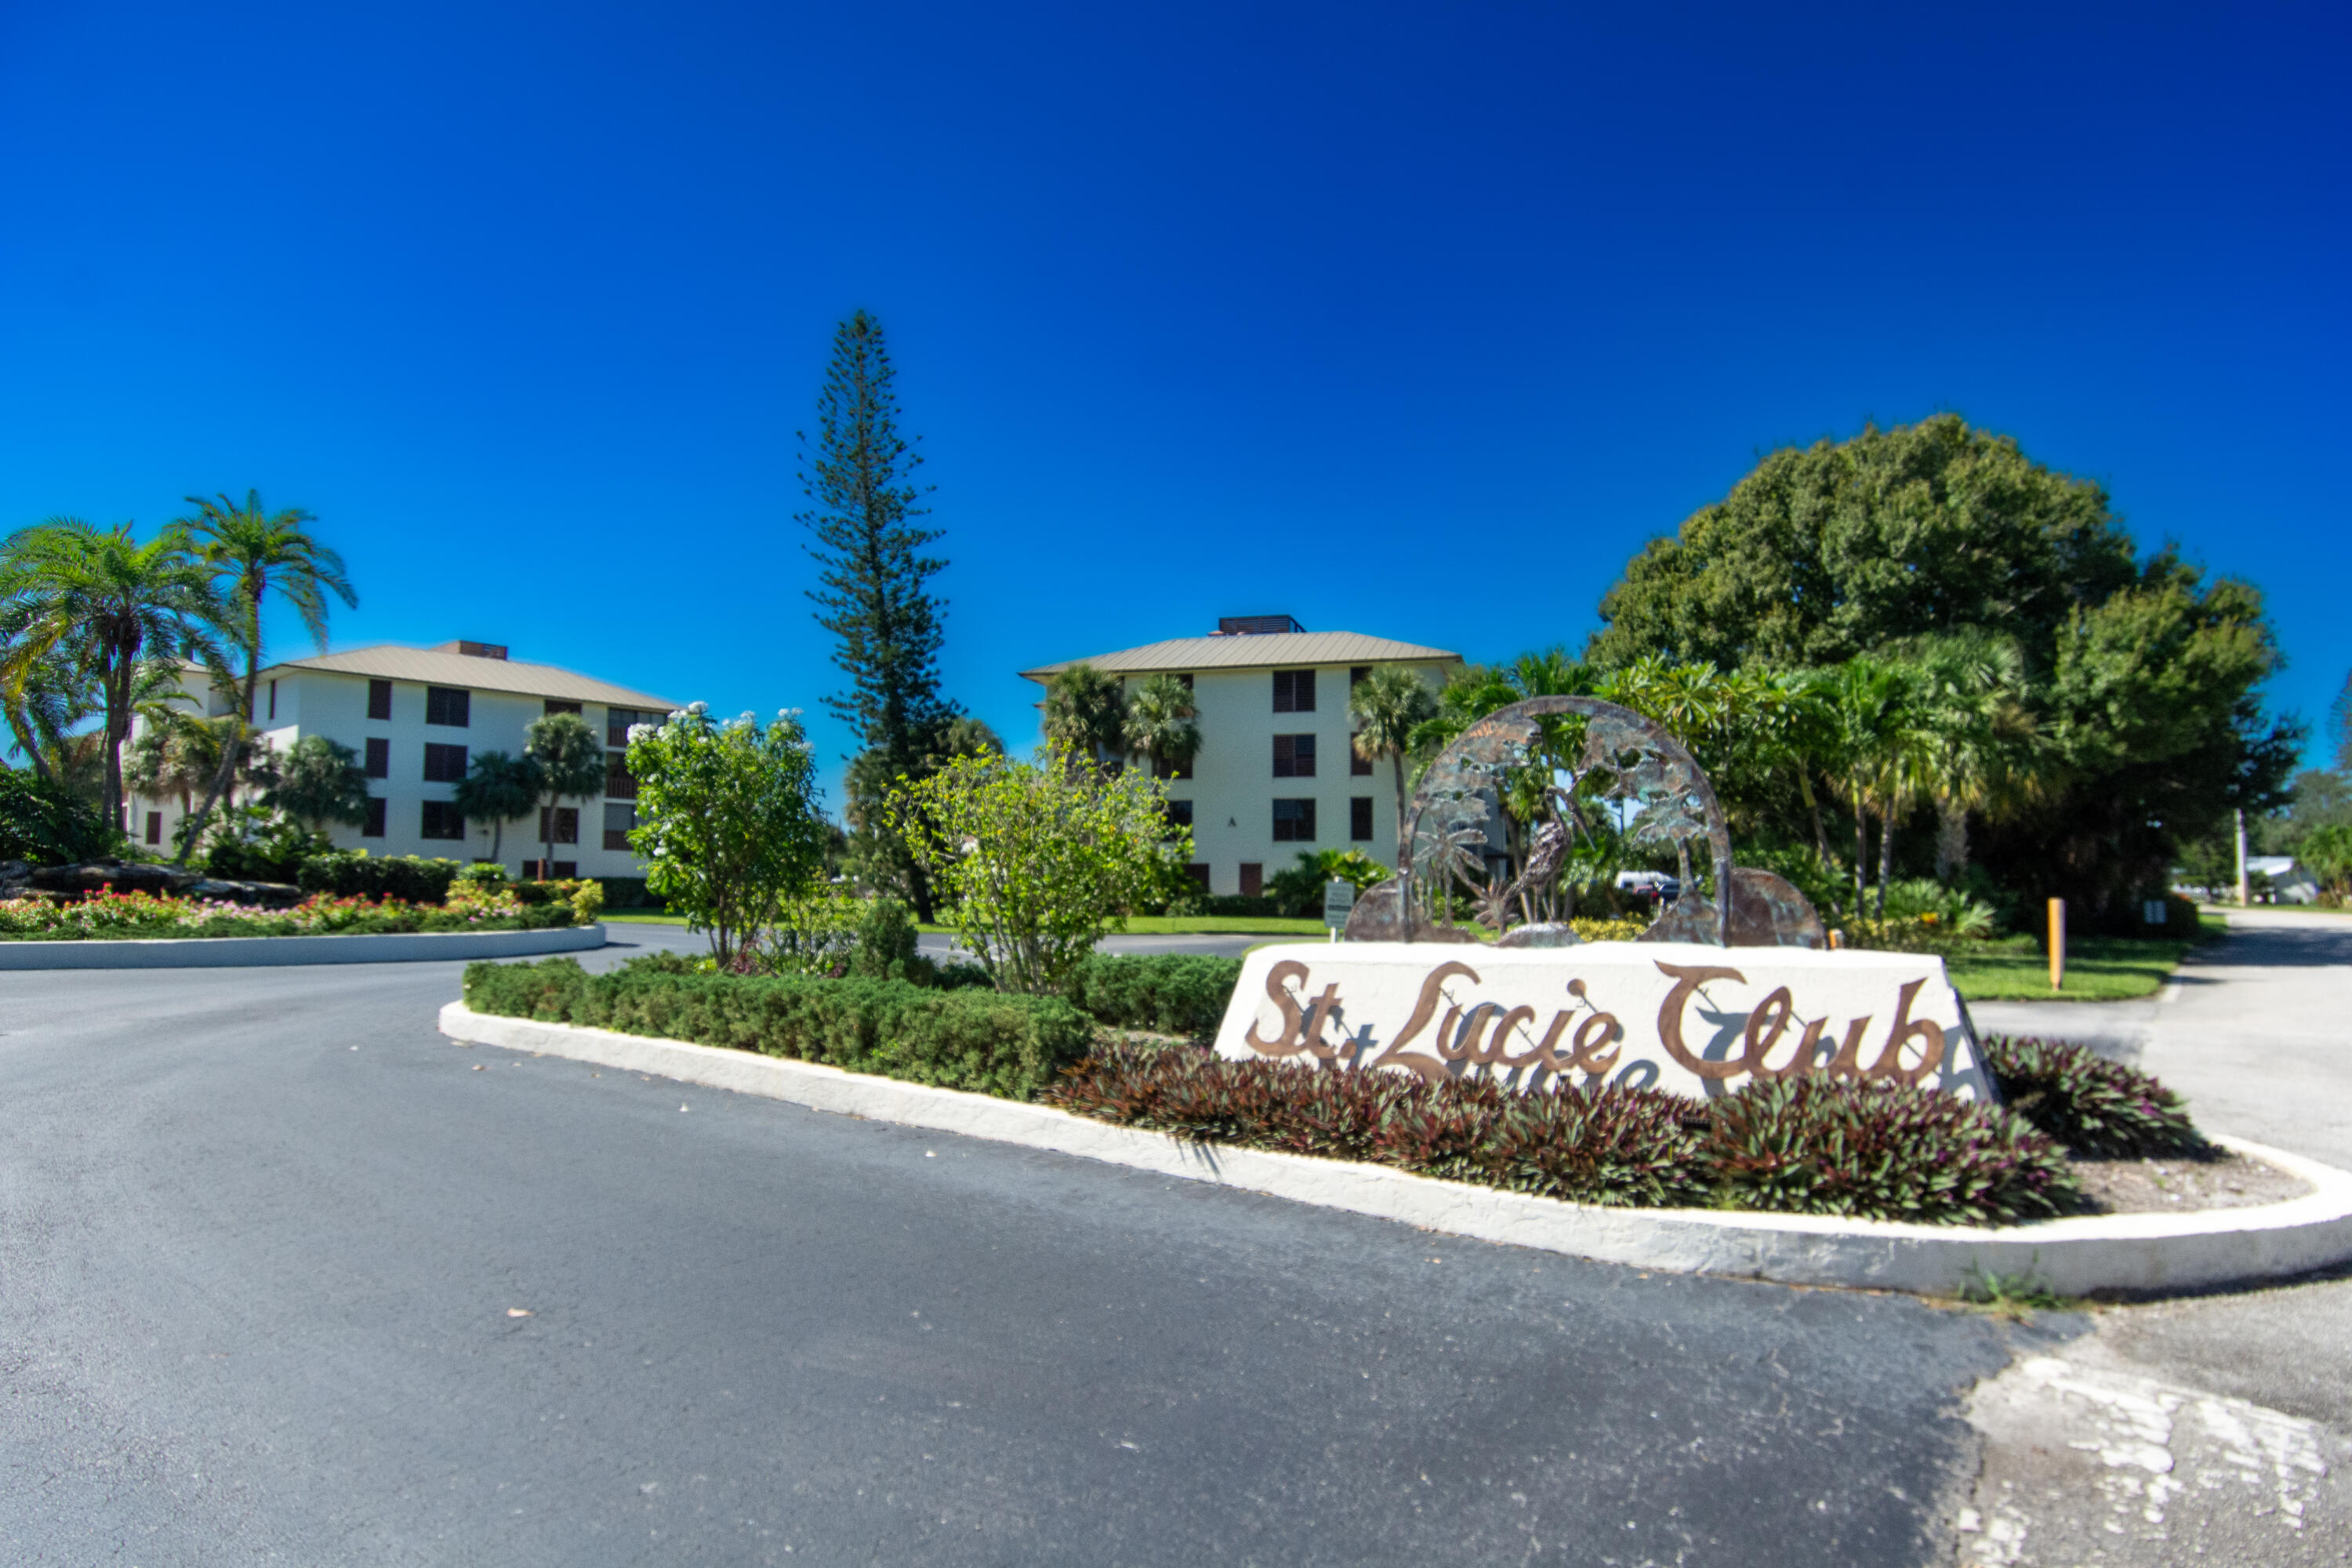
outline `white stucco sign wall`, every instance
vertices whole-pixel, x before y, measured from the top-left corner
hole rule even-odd
[[[1906,1083],[1990,1101],[1993,1097],[1966,1014],[1937,956],[1885,952],[1626,942],[1506,951],[1468,943],[1277,944],[1251,952],[1219,1033],[1217,1053],[1231,1059],[1288,1058],[1337,1068],[1412,1071],[1429,1079],[1484,1073],[1526,1089],[1563,1079],[1580,1084],[1622,1083],[1701,1098],[1732,1091],[1752,1079],[1811,1075]]]

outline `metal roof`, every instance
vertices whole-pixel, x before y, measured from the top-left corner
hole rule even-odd
[[[682,706],[663,698],[605,682],[557,667],[397,645],[378,645],[340,652],[281,661],[262,672],[265,677],[278,670],[312,670],[593,703],[665,713]]]
[[[1174,639],[1080,659],[1067,659],[1021,671],[1022,677],[1040,681],[1081,662],[1107,673],[1191,672],[1223,668],[1292,668],[1322,665],[1360,665],[1439,661],[1462,662],[1462,656],[1453,651],[1343,631],[1215,636]]]

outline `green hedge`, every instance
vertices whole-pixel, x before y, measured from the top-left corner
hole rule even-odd
[[[1071,983],[1070,1000],[1106,1025],[1202,1038],[1214,1036],[1243,969],[1242,959],[1196,955],[1091,956],[1079,969]]]
[[[525,964],[475,963],[465,974],[465,1000],[477,1012],[581,1025],[814,1062],[937,1086],[1027,1100],[1086,1055],[1092,1031],[1088,1018],[1065,1001],[973,990],[940,991],[895,980],[700,974],[674,958],[636,960],[616,971],[591,977],[568,957]]]
[[[372,856],[357,850],[308,856],[299,866],[295,881],[304,891],[344,897],[393,898],[414,903],[438,904],[446,901],[450,881],[462,867],[457,859],[401,856]]]

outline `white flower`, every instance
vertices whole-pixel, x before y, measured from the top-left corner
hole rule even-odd
[[[688,716],[698,717],[702,716],[708,712],[708,704],[703,701],[698,700],[688,704],[684,711]]]

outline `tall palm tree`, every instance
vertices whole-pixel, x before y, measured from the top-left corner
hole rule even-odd
[[[1202,746],[1193,690],[1172,674],[1157,674],[1141,682],[1126,702],[1122,728],[1122,742],[1129,754],[1140,758],[1156,777],[1165,770],[1181,771],[1188,768]]]
[[[55,651],[51,657],[17,662],[9,654],[0,654],[0,706],[16,748],[24,754],[37,777],[54,781],[56,775],[50,759],[60,752],[72,731],[99,709],[99,691],[77,648]]]
[[[0,685],[19,691],[30,683],[30,666],[59,657],[79,661],[95,676],[103,717],[100,818],[109,830],[121,827],[122,786],[121,749],[130,729],[142,660],[194,659],[217,668],[224,660],[213,629],[223,622],[224,607],[186,528],[174,522],[141,544],[127,523],[104,531],[78,519],[57,519],[19,531],[0,545],[0,643],[7,647]]]
[[[263,654],[262,611],[272,588],[296,613],[321,653],[327,648],[328,595],[331,594],[354,609],[358,601],[338,552],[316,542],[306,530],[318,520],[302,508],[288,508],[273,514],[265,511],[257,489],[251,489],[241,506],[224,493],[212,498],[187,497],[196,513],[181,521],[196,538],[202,560],[222,588],[226,630],[246,661],[235,715],[241,731],[253,726],[258,674]],[[232,783],[242,744],[229,746],[193,826],[185,830],[178,859],[184,866],[200,839],[203,826]]]
[[[1967,865],[1969,815],[1979,810],[1999,814],[2042,785],[2038,726],[2024,697],[2026,679],[2023,656],[2013,639],[1975,628],[1920,639],[1908,647],[1923,721],[1923,783],[1937,814],[1937,877],[1947,883]]]
[[[1436,715],[1437,704],[1423,679],[1411,668],[1395,665],[1376,666],[1350,689],[1348,711],[1356,733],[1354,746],[1367,759],[1389,758],[1393,768],[1398,839],[1397,868],[1401,874],[1409,864],[1405,757],[1413,745],[1416,731]]]
[[[1868,824],[1874,810],[1880,817],[1879,906],[1882,913],[1895,820],[1916,796],[1924,737],[1915,700],[1915,678],[1904,665],[1868,655],[1858,655],[1833,669],[1828,694],[1836,726],[1837,786],[1855,816],[1854,916],[1861,916],[1867,893]]]

